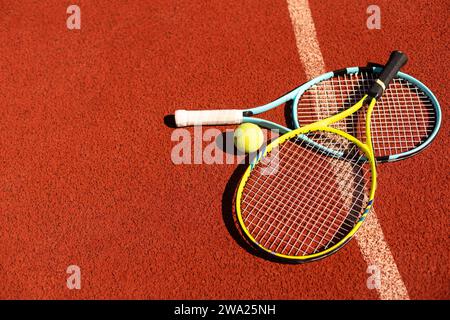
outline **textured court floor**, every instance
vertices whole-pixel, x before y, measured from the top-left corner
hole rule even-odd
[[[0,106],[0,298],[28,298],[277,299],[449,299],[449,188],[448,61],[448,2],[400,1],[377,0],[375,4],[381,8],[381,30],[368,30],[366,8],[375,1],[328,0],[198,1],[72,1],[81,8],[81,30],[68,30],[66,25],[68,1],[2,0],[0,4]],[[242,108],[266,103],[324,71],[365,64],[370,61],[383,63],[392,49],[400,49],[408,53],[410,60],[404,70],[424,82],[436,94],[444,113],[441,131],[431,147],[415,157],[404,161],[379,166],[379,186],[373,215],[357,238],[336,254],[319,262],[300,265],[273,263],[250,253],[233,228],[229,199],[240,173],[236,165],[174,165],[171,160],[173,128],[164,124],[164,117],[181,108]],[[70,290],[66,287],[67,269],[72,264],[81,268],[81,290]],[[371,265],[381,269],[381,286],[370,289],[367,285]],[[283,113],[274,113],[273,118],[283,121]]]

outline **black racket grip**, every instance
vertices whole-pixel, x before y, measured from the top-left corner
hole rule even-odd
[[[368,96],[372,98],[378,99],[383,93],[389,85],[392,80],[397,74],[401,67],[405,65],[409,58],[403,52],[399,51],[393,51],[390,56],[385,66],[378,79],[374,83],[370,89],[369,88]]]

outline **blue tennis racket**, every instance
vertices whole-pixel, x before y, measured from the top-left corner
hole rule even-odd
[[[197,125],[217,125],[238,124],[246,122],[253,123],[271,130],[277,130],[282,134],[339,113],[353,105],[360,100],[378,78],[382,70],[382,67],[352,67],[323,74],[309,81],[270,103],[255,108],[240,110],[234,109],[193,111],[179,110],[175,111],[175,120],[177,127],[181,127]],[[439,104],[433,93],[422,83],[408,74],[399,71],[377,104],[372,116],[371,126],[374,154],[377,162],[390,162],[406,158],[416,154],[429,145],[436,136],[441,124],[441,112]],[[332,125],[357,137],[364,136],[366,110],[361,109],[358,113]],[[283,105],[289,102],[291,106],[290,125],[285,126],[255,116]]]

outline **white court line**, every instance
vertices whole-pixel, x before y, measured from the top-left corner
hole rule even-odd
[[[363,256],[368,266],[376,266],[381,272],[381,286],[377,289],[380,299],[385,300],[409,300],[409,296],[407,290],[388,245],[385,240],[383,232],[376,215],[375,210],[372,210],[367,219],[355,236]],[[325,72],[325,64],[320,49],[312,16],[309,6],[308,0],[287,0],[288,7],[296,39],[296,44],[300,58],[305,68],[306,74],[309,80]]]

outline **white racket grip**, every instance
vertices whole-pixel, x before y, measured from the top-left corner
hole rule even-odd
[[[228,110],[210,110],[198,111],[176,110],[175,113],[175,122],[177,127],[181,127],[199,125],[217,125],[234,124],[238,124],[242,123],[243,119],[243,110],[236,110],[230,109]]]

